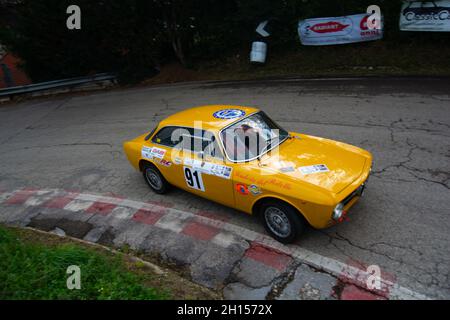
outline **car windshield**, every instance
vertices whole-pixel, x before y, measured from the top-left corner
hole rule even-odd
[[[225,151],[229,159],[233,161],[249,161],[261,156],[270,150],[282,143],[288,136],[288,132],[280,127],[263,112],[258,112],[234,124],[229,127],[222,130],[221,135],[222,141],[224,145]]]

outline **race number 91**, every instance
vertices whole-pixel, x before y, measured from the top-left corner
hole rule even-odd
[[[203,182],[201,172],[192,168],[188,167],[184,167],[183,169],[186,182],[187,186],[191,188],[203,191],[205,191]]]

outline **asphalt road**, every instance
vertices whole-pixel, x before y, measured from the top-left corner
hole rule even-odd
[[[0,106],[0,188],[11,189],[23,187],[54,188],[119,195],[139,201],[162,200],[184,210],[200,209],[210,211],[230,218],[231,222],[252,230],[264,232],[257,221],[242,214],[176,189],[167,196],[157,196],[148,189],[140,174],[130,167],[122,151],[122,142],[150,130],[161,119],[181,109],[207,104],[228,104],[258,106],[263,109],[286,129],[342,141],[370,150],[374,157],[374,168],[365,197],[351,210],[350,221],[326,230],[310,230],[295,244],[316,253],[351,264],[380,265],[384,274],[392,276],[401,285],[436,298],[450,298],[450,192],[450,79],[333,79],[195,83],[113,91],[74,96],[63,96]]]

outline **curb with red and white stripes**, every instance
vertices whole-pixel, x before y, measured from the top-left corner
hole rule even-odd
[[[331,258],[325,257],[295,245],[284,245],[265,235],[228,222],[221,216],[206,212],[189,212],[172,208],[170,204],[158,202],[140,202],[119,197],[73,192],[57,189],[39,189],[24,188],[12,191],[0,190],[0,204],[4,208],[10,206],[36,207],[58,209],[70,212],[83,212],[107,216],[112,215],[117,219],[124,220],[128,219],[169,231],[186,235],[202,241],[208,241],[225,248],[236,242],[238,238],[242,238],[250,242],[250,248],[245,252],[246,257],[253,259],[278,270],[283,270],[294,259],[311,267],[329,274],[339,279],[345,278],[345,283],[361,288],[366,292],[371,292],[367,288],[367,279],[371,276],[367,271]],[[381,278],[381,289],[373,292],[377,295],[389,299],[423,300],[429,297],[399,285],[393,281],[385,278]],[[7,222],[3,218],[2,212],[0,212],[0,221]]]

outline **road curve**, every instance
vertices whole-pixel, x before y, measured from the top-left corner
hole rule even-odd
[[[161,119],[181,109],[207,104],[229,104],[259,106],[287,129],[347,142],[369,150],[374,156],[374,170],[364,199],[353,208],[348,222],[323,231],[310,230],[294,245],[301,249],[349,265],[367,266],[376,265],[397,284],[433,298],[450,298],[450,232],[449,162],[450,152],[450,80],[443,78],[388,78],[350,79],[295,79],[228,82],[210,82],[170,85],[56,97],[0,106],[0,190],[15,190],[25,187],[68,190],[85,193],[100,193],[141,201],[152,201],[171,204],[171,208],[189,212],[200,211],[220,217],[229,223],[253,232],[263,233],[262,227],[252,218],[177,189],[165,196],[157,196],[149,190],[139,173],[133,171],[127,162],[122,151],[122,142],[149,130]]]

